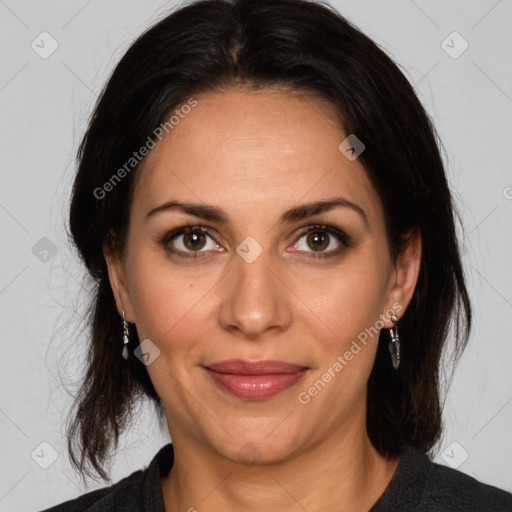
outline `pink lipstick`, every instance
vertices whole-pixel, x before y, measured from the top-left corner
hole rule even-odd
[[[229,392],[238,398],[254,400],[270,398],[294,385],[308,372],[309,368],[275,360],[262,360],[253,362],[236,359],[210,364],[204,367],[215,383],[222,389]]]

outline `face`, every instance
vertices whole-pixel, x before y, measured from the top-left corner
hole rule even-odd
[[[275,90],[254,92],[222,91],[195,96],[197,104],[149,154],[137,180],[131,211],[126,256],[122,263],[106,253],[110,276],[120,313],[124,307],[127,321],[135,322],[140,341],[145,339],[150,356],[147,371],[164,404],[172,442],[191,442],[233,461],[246,454],[263,462],[278,461],[310,448],[332,435],[350,435],[365,429],[366,385],[375,358],[379,328],[392,326],[391,311],[401,317],[410,299],[416,282],[418,258],[391,263],[387,245],[382,205],[359,160],[350,160],[337,148],[347,135],[332,116],[333,108],[317,99],[300,97]],[[186,211],[170,203],[194,204],[197,208]],[[238,362],[218,366],[214,364],[234,360]],[[269,360],[287,364],[264,365]],[[238,361],[261,363],[245,366]],[[304,206],[324,203],[324,208]]]

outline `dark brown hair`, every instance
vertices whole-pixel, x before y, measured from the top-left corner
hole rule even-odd
[[[471,308],[465,284],[454,220],[456,211],[446,179],[437,132],[407,79],[387,53],[327,4],[298,0],[202,0],[183,5],[142,34],[122,57],[100,95],[78,153],[78,169],[72,195],[70,214],[70,234],[95,284],[90,313],[91,336],[86,371],[68,424],[68,447],[72,463],[84,476],[91,466],[104,480],[109,479],[104,469],[110,449],[116,448],[120,433],[129,426],[134,404],[144,396],[153,402],[162,421],[163,407],[144,366],[134,356],[125,361],[121,356],[121,322],[112,293],[102,247],[111,232],[113,249],[124,255],[130,208],[138,164],[101,199],[95,192],[113,176],[166,120],[176,107],[201,92],[239,87],[249,90],[276,87],[314,95],[330,102],[346,133],[356,135],[366,146],[359,158],[383,203],[390,254],[395,259],[405,247],[410,229],[417,228],[421,233],[423,254],[418,282],[410,305],[400,321],[402,360],[398,372],[392,368],[387,347],[390,332],[382,328],[375,362],[368,384],[367,430],[372,443],[383,456],[396,456],[406,442],[429,452],[439,439],[442,429],[440,394],[440,358],[452,325],[455,354],[460,355],[470,334]],[[131,353],[139,342],[135,326],[130,325]]]

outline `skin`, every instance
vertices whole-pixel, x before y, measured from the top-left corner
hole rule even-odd
[[[347,135],[333,116],[333,108],[316,98],[287,93],[276,89],[254,92],[230,89],[195,96],[198,103],[148,155],[137,181],[131,210],[127,249],[124,260],[103,248],[120,316],[124,307],[127,321],[135,323],[140,340],[149,339],[161,352],[146,368],[163,403],[175,453],[174,467],[161,482],[166,511],[317,511],[324,510],[367,511],[383,493],[396,469],[397,459],[386,460],[372,446],[366,432],[366,386],[376,354],[378,336],[374,336],[308,404],[299,403],[298,394],[309,389],[349,348],[358,335],[381,319],[380,327],[391,328],[390,309],[402,317],[414,293],[421,257],[421,238],[411,234],[411,244],[395,263],[391,262],[386,239],[382,204],[358,159],[350,161],[337,148]],[[266,400],[243,400],[219,389],[201,365],[234,358],[250,360],[274,359],[310,367],[307,375],[293,387]],[[279,224],[281,214],[294,206],[341,196],[363,208],[368,223],[353,208],[341,207],[300,220]],[[215,205],[229,216],[226,226],[173,209],[145,218],[150,210],[170,200]],[[160,238],[178,226],[208,226],[213,231],[191,244],[190,235],[179,235],[166,245],[191,256],[200,252],[198,259],[179,258],[167,252]],[[298,236],[302,228],[316,224],[334,225],[350,236],[354,247],[347,247],[333,235],[321,230],[325,242],[320,251],[308,235]],[[263,252],[250,264],[235,251],[247,237],[254,237]],[[240,457],[250,449],[254,463],[245,463]]]

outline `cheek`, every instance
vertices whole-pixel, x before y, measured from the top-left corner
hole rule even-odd
[[[379,259],[361,253],[338,268],[330,275],[317,279],[314,287],[309,286],[307,293],[304,282],[304,303],[315,305],[310,308],[315,314],[300,331],[314,340],[312,348],[316,365],[315,371],[301,389],[301,397],[311,401],[314,408],[328,408],[341,414],[356,403],[365,394],[366,384],[374,364],[381,326],[380,316],[385,295],[386,274]]]
[[[332,412],[332,421],[341,422],[349,409],[359,404],[366,391],[366,385],[374,363],[382,324],[380,320],[381,308],[384,295],[383,279],[378,265],[368,260],[360,259],[358,264],[351,265],[350,270],[339,272],[330,279],[318,279],[314,291],[311,290],[303,302],[316,305],[311,308],[316,314],[301,331],[309,335],[315,342],[312,347],[316,366],[315,371],[300,389],[297,397],[299,404],[307,404],[312,417],[316,414],[322,414],[326,409]]]
[[[379,319],[385,299],[385,272],[378,260],[360,253],[348,259],[340,266],[323,274],[317,273],[316,278],[300,280],[296,289],[297,294],[305,305],[309,306],[317,319],[316,325],[322,329],[321,333],[326,335],[325,340],[326,347],[339,350],[343,348],[367,329],[374,334],[376,329],[371,329]]]
[[[198,332],[199,327],[205,325],[203,314],[208,303],[207,287],[194,282],[177,272],[170,274],[168,269],[143,264],[139,268],[153,269],[149,271],[140,271],[133,282],[132,295],[138,335],[141,342],[148,339],[158,348],[153,351],[158,356],[145,368],[158,394],[167,403],[182,404],[183,408],[187,402],[187,394],[183,389],[183,383],[187,381],[190,366],[201,359],[201,346],[194,340],[205,340],[205,335]]]
[[[133,259],[134,271],[131,289],[132,303],[136,320],[138,334],[141,340],[148,338],[158,346],[161,351],[177,350],[187,345],[186,340],[194,339],[194,332],[200,325],[204,325],[204,320],[211,298],[208,292],[215,284],[215,278],[184,271],[179,271],[175,268],[161,256],[157,258],[148,253],[142,252]]]

